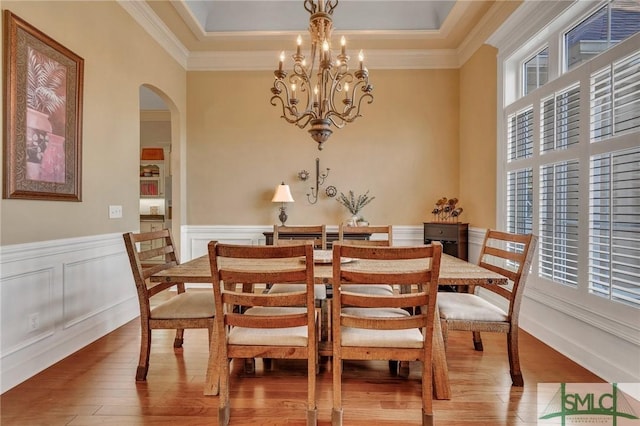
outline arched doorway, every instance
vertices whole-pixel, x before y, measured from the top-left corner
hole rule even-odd
[[[142,232],[156,230],[164,228],[173,228],[174,210],[173,172],[171,159],[172,151],[172,112],[165,94],[155,87],[148,85],[141,85],[139,89],[140,93],[140,217],[140,228]]]

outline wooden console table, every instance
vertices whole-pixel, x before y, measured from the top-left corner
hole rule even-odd
[[[318,233],[316,236],[310,236],[310,234],[302,234],[292,233],[286,232],[288,233],[280,233],[280,239],[292,239],[307,240],[314,237],[320,238],[322,236]],[[372,234],[359,234],[345,233],[343,238],[350,240],[368,240]],[[327,232],[327,249],[331,249],[333,241],[338,241],[339,233],[337,232]],[[273,232],[269,231],[262,234],[265,236],[267,245],[273,245]]]

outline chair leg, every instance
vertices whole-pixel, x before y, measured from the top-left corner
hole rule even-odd
[[[342,426],[343,411],[340,409],[338,410],[334,408],[332,411],[332,426]]]
[[[334,355],[332,369],[333,367],[333,397],[332,420],[332,426],[342,426],[342,411],[341,389],[342,363],[342,359],[338,358],[337,359]]]
[[[408,378],[410,371],[410,362],[408,361],[402,361],[399,363],[398,376],[404,378]]]
[[[148,372],[151,342],[151,328],[150,330],[147,323],[143,323],[141,333],[141,340],[139,361],[136,373],[136,381],[145,381]]]
[[[425,426],[434,426],[435,422],[434,423],[434,418],[433,414],[426,414],[423,410],[422,417],[422,425]]]
[[[219,410],[218,414],[220,426],[227,426],[229,422],[230,414],[229,388],[230,384],[230,361],[227,357],[227,353],[224,348],[220,352],[220,377],[219,400]]]
[[[432,356],[427,356],[422,365],[422,373],[421,377],[422,381],[422,426],[434,426],[433,407],[433,398],[434,392],[432,367],[431,369],[429,365],[433,363]]]
[[[309,354],[307,361],[308,387],[307,391],[308,395],[307,406],[307,426],[317,426],[317,414],[316,391],[317,358],[317,350],[316,350]]]
[[[445,350],[446,350],[448,338],[448,327],[447,322],[444,318],[440,318],[441,332],[443,339],[443,343]]]
[[[477,351],[483,351],[483,345],[481,336],[480,332],[472,332],[473,336],[474,349]]]
[[[244,360],[244,370],[245,374],[250,375],[256,374],[255,373],[255,359],[253,358],[247,358],[245,359]]]
[[[313,409],[315,410],[308,410],[307,415],[307,426],[316,426],[317,424],[317,409]]]
[[[215,326],[209,330],[209,364],[207,368],[204,396],[213,396],[219,394],[220,368],[220,361],[221,357],[220,350],[220,346],[218,343],[217,332]]]
[[[174,342],[174,348],[181,348],[183,344],[184,329],[177,329],[176,332],[176,336]]]
[[[512,380],[513,386],[522,387],[524,386],[524,382],[522,374],[520,367],[519,359],[518,338],[518,330],[516,329],[507,333],[507,340],[508,352],[510,367],[510,373]]]
[[[395,376],[396,375],[398,374],[398,368],[399,362],[395,360],[390,360],[388,361],[389,369],[390,373]]]

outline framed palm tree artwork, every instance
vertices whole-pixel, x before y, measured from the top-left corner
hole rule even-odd
[[[65,201],[81,201],[81,169],[82,103],[84,60],[71,51],[6,9],[4,15],[4,43],[5,109],[3,198],[31,199]]]

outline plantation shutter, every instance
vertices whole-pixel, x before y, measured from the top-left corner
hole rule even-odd
[[[590,177],[589,270],[589,290],[593,293],[614,300],[640,307],[640,148],[636,148],[598,155],[591,158]]]
[[[577,160],[570,161],[542,166],[540,176],[540,214],[539,245],[540,275],[562,284],[577,286],[578,251],[579,181],[579,164]]]

